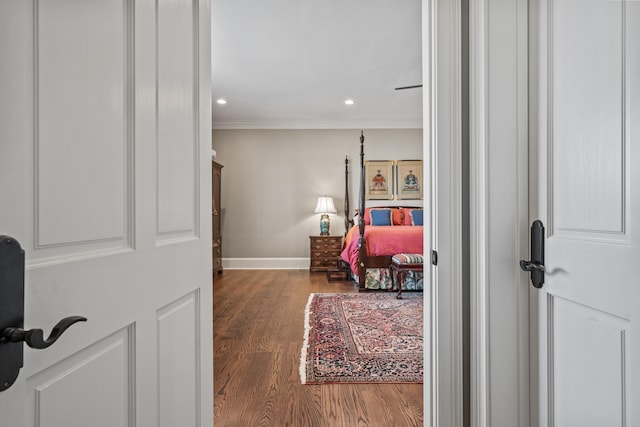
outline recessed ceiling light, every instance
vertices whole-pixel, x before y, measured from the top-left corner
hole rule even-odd
[[[227,103],[228,102],[224,99],[220,98],[219,100],[218,98],[216,102],[221,105],[223,105]]]
[[[353,105],[355,103],[353,99],[348,99],[343,102],[347,105]]]

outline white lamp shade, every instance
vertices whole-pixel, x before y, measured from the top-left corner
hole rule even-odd
[[[316,207],[314,213],[322,213],[320,214],[329,213],[336,214],[337,212],[332,197],[322,196],[318,198]]]

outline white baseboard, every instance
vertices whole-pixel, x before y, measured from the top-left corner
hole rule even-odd
[[[310,265],[310,258],[222,258],[222,268],[231,270],[238,269],[309,269]]]

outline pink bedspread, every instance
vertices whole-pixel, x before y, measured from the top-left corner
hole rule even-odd
[[[367,254],[371,256],[392,255],[400,253],[423,253],[423,226],[366,226],[364,236],[366,240]],[[342,259],[350,264],[352,271],[357,274],[359,229],[357,225],[350,229],[345,239],[345,244],[341,256]]]

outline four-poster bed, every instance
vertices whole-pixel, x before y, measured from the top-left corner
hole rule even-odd
[[[360,138],[360,165],[361,173],[359,187],[358,223],[354,226],[348,227],[353,224],[348,211],[349,202],[348,181],[348,171],[345,172],[346,185],[345,204],[345,226],[347,230],[340,261],[348,264],[352,276],[358,283],[360,290],[371,289],[391,289],[393,285],[391,279],[389,269],[393,255],[402,253],[423,254],[423,238],[424,228],[422,224],[422,208],[414,206],[403,207],[393,206],[365,207],[365,192],[366,188],[364,156],[364,135],[362,131]],[[406,275],[406,281],[402,287],[406,290],[422,289],[422,272],[415,271]]]

